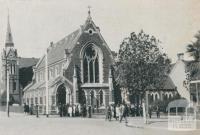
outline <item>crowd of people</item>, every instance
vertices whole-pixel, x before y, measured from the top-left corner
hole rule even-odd
[[[120,123],[123,119],[123,118],[125,119],[125,123],[128,123],[127,118],[129,115],[129,109],[127,105],[125,104],[120,104],[122,105],[113,106],[115,105],[110,105],[106,107],[106,120],[107,120],[111,121],[112,117],[119,121]]]
[[[127,117],[138,117],[138,116],[142,117],[143,115],[143,109],[142,105],[138,105],[130,104],[132,105],[124,104],[120,104],[114,105],[115,104],[106,106],[105,110],[105,114],[106,120],[112,121],[111,120],[112,118],[120,121],[118,122],[121,122],[124,118],[125,120],[126,124],[127,122]],[[94,111],[94,107],[93,109],[92,106],[80,105],[80,104],[72,106],[73,105],[65,104],[59,104],[58,107],[57,112],[60,116],[61,117],[67,116],[70,117],[87,117],[91,118]],[[38,114],[39,110],[39,109],[38,105],[34,106],[32,105],[29,107],[28,105],[24,104],[24,110],[25,114],[31,114],[29,115]],[[152,112],[155,111],[158,119],[159,117],[160,119],[160,110],[158,106],[154,109],[153,110],[151,106],[149,106],[148,113],[150,119],[152,116]]]

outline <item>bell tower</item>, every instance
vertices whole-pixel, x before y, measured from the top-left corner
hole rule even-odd
[[[5,86],[2,87],[3,89],[2,93],[1,91],[1,96],[4,96],[0,99],[3,105],[6,99],[7,87],[7,77],[9,81],[9,90],[10,104],[15,104],[13,103],[21,104],[21,93],[19,89],[19,69],[18,58],[17,49],[14,48],[13,36],[12,35],[10,23],[10,18],[8,14],[7,27],[5,45],[2,54],[2,75],[3,75],[1,79],[2,79],[3,83],[0,84]]]

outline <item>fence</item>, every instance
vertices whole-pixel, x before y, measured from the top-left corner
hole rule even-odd
[[[197,123],[196,120],[195,116],[168,116],[168,129],[171,130],[177,130],[181,131],[186,130],[195,130],[196,128]]]

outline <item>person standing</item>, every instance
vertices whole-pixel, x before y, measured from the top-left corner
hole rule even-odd
[[[140,111],[140,116],[143,117],[143,108],[141,104],[139,109]]]
[[[113,105],[113,118],[117,119],[116,118],[116,105]]]
[[[62,106],[60,102],[58,107],[59,109],[59,114],[61,118],[62,116]]]
[[[126,104],[121,106],[123,107],[121,108],[122,110],[122,115],[120,119],[120,123],[124,117],[126,125],[128,123],[127,119],[128,113],[128,106]],[[121,112],[120,111],[120,113],[121,113]]]
[[[116,107],[116,119],[117,121],[120,116],[120,108],[119,103]]]
[[[33,104],[31,104],[30,109],[30,115],[33,115]]]
[[[85,117],[87,116],[87,109],[85,104],[84,103],[82,111],[83,110],[82,112],[84,118]]]
[[[151,120],[152,113],[152,109],[150,105],[149,110],[149,117]]]
[[[122,103],[120,106],[120,123],[122,121],[123,117],[124,109],[124,105]]]
[[[92,109],[90,105],[88,107],[88,118],[91,118],[92,116]]]
[[[72,116],[72,112],[73,112],[71,104],[68,109],[69,115],[71,118]]]
[[[24,103],[24,110],[25,116],[27,114],[27,110],[26,103]]]
[[[158,106],[157,105],[156,110],[157,118],[160,118],[160,110]]]
[[[108,106],[108,112],[107,110],[108,115],[107,113],[108,119],[110,121],[111,121],[112,113],[111,106]]]
[[[123,116],[125,120],[125,121],[126,126],[128,122],[127,118],[129,114],[129,109],[127,105],[128,104],[125,104],[123,114]]]

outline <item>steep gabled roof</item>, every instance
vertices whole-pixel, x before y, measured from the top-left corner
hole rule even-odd
[[[22,68],[34,66],[36,65],[39,59],[35,58],[24,58],[20,57],[19,60],[19,68]]]
[[[175,89],[177,87],[175,85],[169,76],[168,75],[164,81],[164,85],[163,89]]]
[[[166,90],[175,90],[176,88],[175,84],[173,82],[170,77],[171,76],[167,76],[159,82],[157,83],[161,83],[158,85],[160,85],[159,89]],[[158,89],[154,86],[152,85],[150,86],[146,89],[153,90],[156,89],[154,90]]]
[[[51,64],[64,59],[65,57],[65,49],[68,49],[69,53],[73,49],[77,41],[81,31],[82,30],[78,29],[77,30],[73,32],[56,43],[51,45],[48,49],[48,64]],[[37,65],[37,67],[44,67],[45,63],[45,54],[40,60]]]

